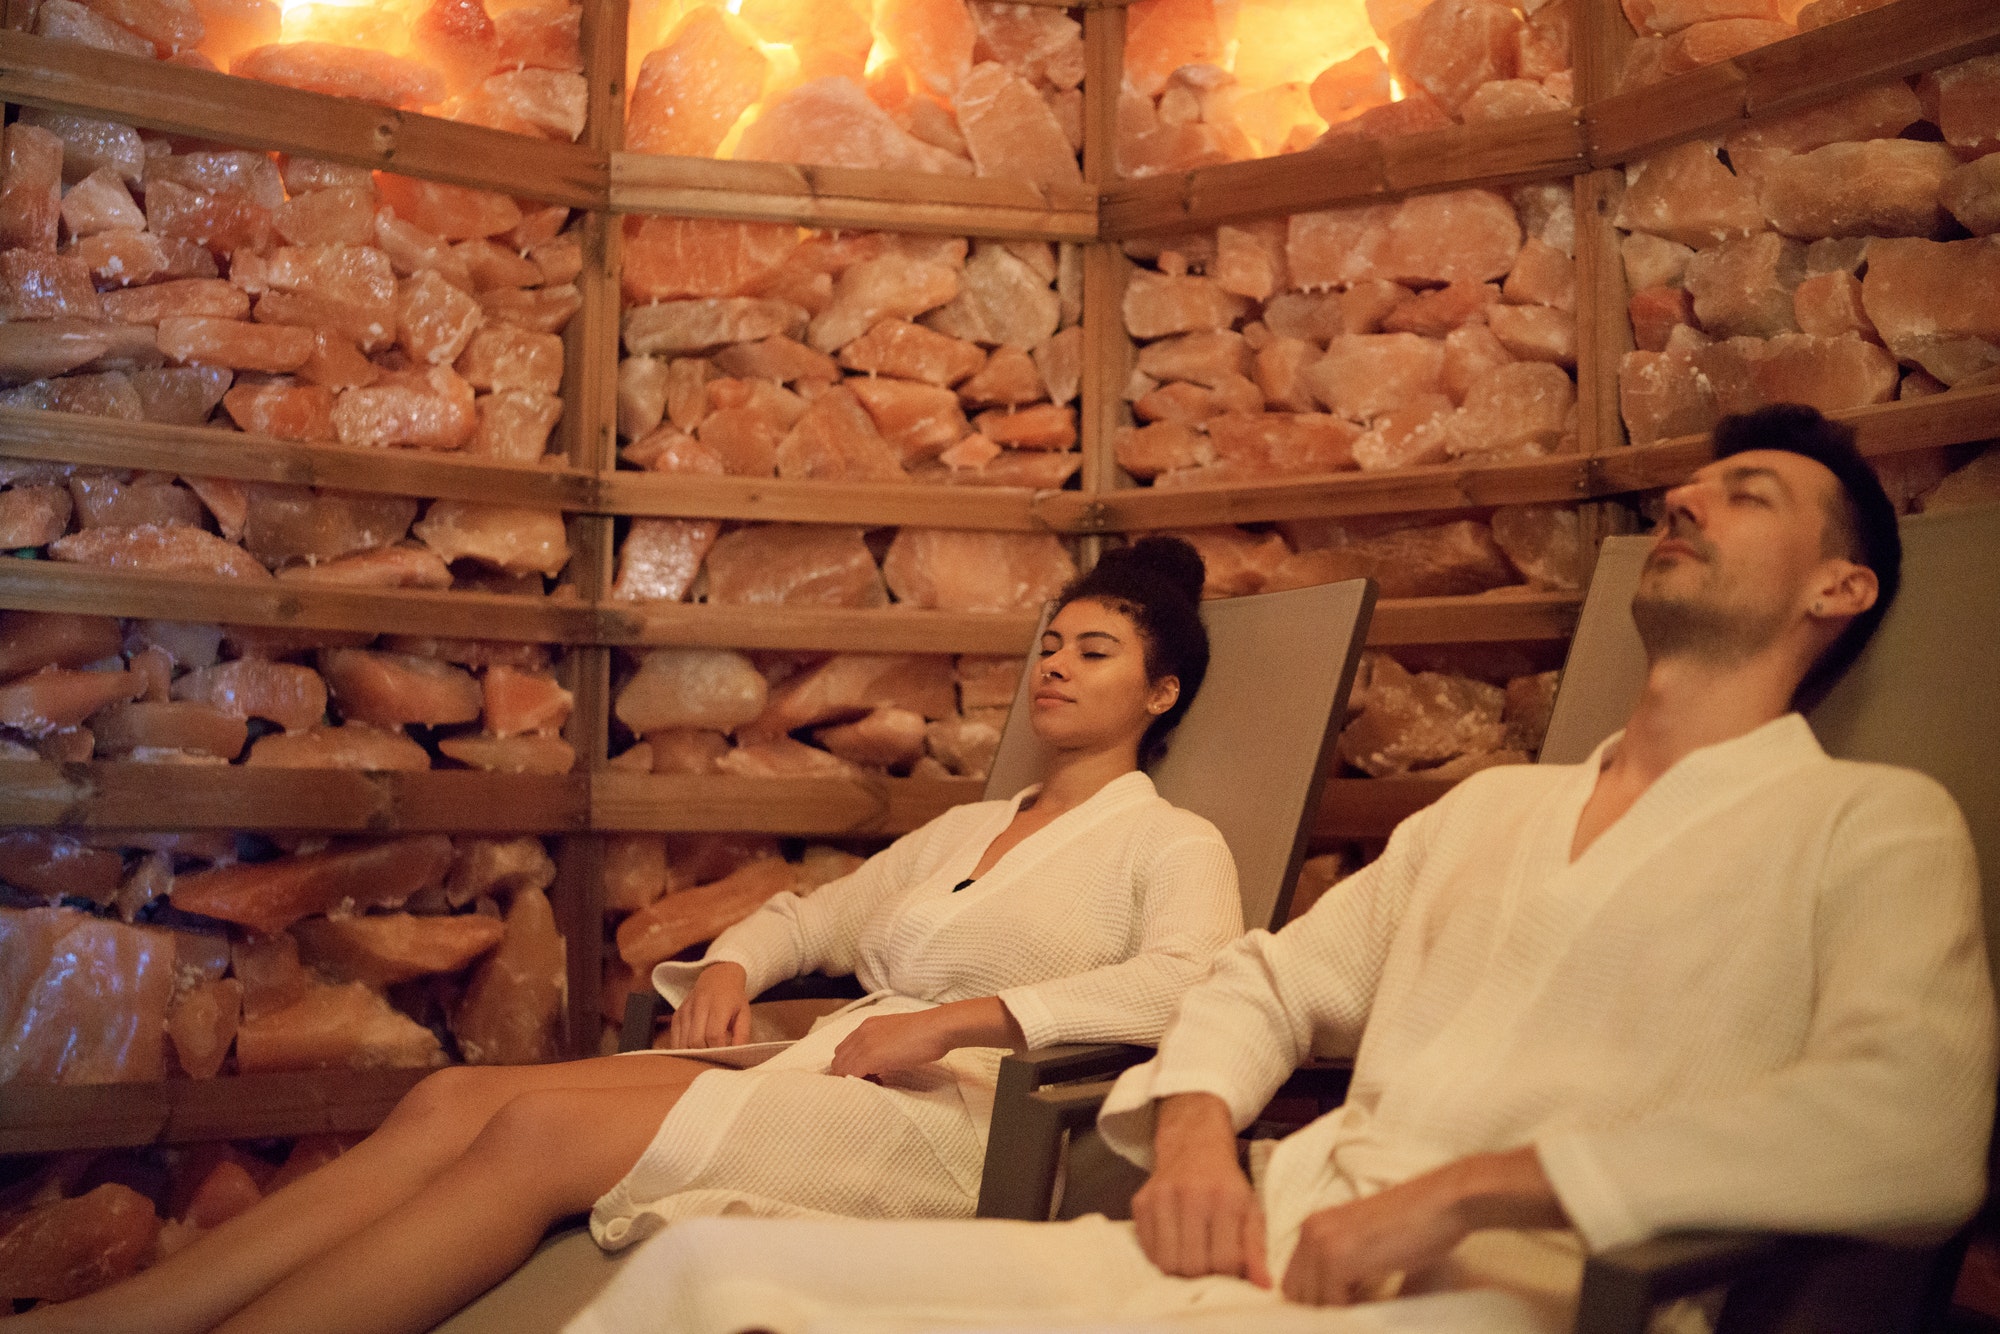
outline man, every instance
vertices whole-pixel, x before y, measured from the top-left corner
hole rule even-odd
[[[1626,729],[1583,765],[1488,769],[1397,829],[1382,857],[1277,935],[1254,932],[1223,955],[1212,977],[1188,995],[1156,1058],[1119,1079],[1099,1120],[1108,1142],[1153,1173],[1134,1201],[1134,1225],[710,1223],[661,1238],[574,1328],[623,1329],[617,1314],[665,1298],[677,1330],[952,1327],[1067,1321],[1281,1328],[1557,1331],[1568,1327],[1582,1253],[1690,1227],[1743,1227],[1846,1232],[1952,1228],[1979,1204],[1995,1083],[1994,1025],[1971,841],[1948,795],[1919,774],[1826,758],[1793,705],[1828,688],[1859,652],[1895,593],[1900,556],[1893,511],[1846,430],[1803,408],[1776,407],[1720,424],[1716,459],[1672,491],[1632,609],[1648,651],[1648,680]],[[1279,1144],[1254,1190],[1237,1163],[1235,1136],[1307,1052],[1317,1032],[1357,1053],[1347,1104]],[[1336,1316],[1310,1308],[1404,1296]]]

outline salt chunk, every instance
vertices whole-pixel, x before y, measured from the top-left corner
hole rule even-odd
[[[1041,187],[1082,187],[1082,174],[1068,139],[1046,103],[1027,80],[999,63],[989,62],[974,67],[958,87],[954,100],[957,122],[980,175],[1021,179]]]
[[[1352,449],[1361,431],[1339,417],[1310,413],[1230,413],[1214,418],[1207,427],[1214,459],[1244,476],[1294,476],[1336,472],[1356,466]]]
[[[1981,157],[2000,150],[2000,56],[1984,55],[1927,73],[1920,81],[1919,94],[1927,94],[1937,109],[1933,117],[1943,135],[1945,144],[1965,157]]]
[[[465,557],[517,574],[535,573],[552,577],[560,573],[570,554],[560,511],[520,506],[494,505],[448,499],[433,501],[423,518],[412,527],[412,533],[448,563]]]
[[[1415,196],[1396,206],[1374,274],[1404,283],[1484,282],[1500,279],[1512,269],[1522,242],[1522,230],[1513,206],[1503,197],[1489,190],[1464,189]],[[1457,0],[1438,0],[1441,5]]]
[[[964,267],[958,296],[925,316],[922,322],[933,331],[987,346],[1010,346],[1032,350],[1054,335],[1060,325],[1061,301],[1046,279],[1006,247],[983,241]]]
[[[1620,364],[1619,380],[1621,412],[1634,445],[1708,432],[1720,415],[1714,388],[1695,366],[1691,358],[1669,352],[1634,352],[1626,354]]]
[[[1878,240],[1869,244],[1867,271],[1862,281],[1865,311],[1891,352],[1904,362],[1914,362],[1950,386],[2000,362],[2000,321],[1994,317],[2000,297],[2000,240],[1984,237],[1940,243],[1917,239]]]
[[[1404,85],[1420,88],[1456,114],[1479,86],[1494,80],[1511,78],[1515,71],[1517,38],[1523,22],[1516,10],[1492,0],[1436,0],[1390,36],[1393,66]]]
[[[1487,307],[1501,300],[1501,291],[1497,285],[1489,283],[1453,282],[1444,287],[1412,293],[1381,319],[1380,327],[1383,332],[1408,332],[1438,339],[1468,322],[1484,322]]]
[[[1226,291],[1212,279],[1194,276],[1172,277],[1141,270],[1132,275],[1123,299],[1123,312],[1127,332],[1138,338],[1154,338],[1166,335],[1201,330],[1228,330],[1249,311],[1246,299]]]
[[[1526,360],[1495,367],[1473,382],[1449,426],[1450,451],[1454,456],[1477,455],[1489,458],[1509,458],[1554,452],[1568,428],[1576,397],[1574,384],[1560,368],[1540,360]]]
[[[377,50],[344,46],[322,41],[295,41],[256,47],[230,60],[229,73],[289,87],[406,110],[416,110],[442,102],[447,92],[443,77],[418,61]]]
[[[806,605],[881,607],[889,601],[881,574],[858,529],[816,525],[766,524],[749,526],[724,534],[712,548],[706,565],[709,601],[734,605]]]
[[[1487,325],[1496,338],[1516,360],[1542,361],[1573,368],[1576,361],[1576,337],[1574,316],[1548,307],[1496,305],[1488,310]]]
[[[1054,596],[1076,573],[1075,563],[1058,538],[1050,534],[1006,533],[905,527],[899,530],[884,559],[883,576],[899,601],[912,606],[971,612],[1026,611]]]
[[[1022,349],[1004,346],[996,349],[983,368],[958,387],[958,396],[970,406],[1016,406],[1035,402],[1043,398],[1046,392],[1035,359]]]
[[[1363,422],[1420,394],[1440,392],[1444,355],[1443,344],[1414,334],[1400,333],[1375,335],[1346,335],[1333,340],[1325,356],[1305,370],[1307,386],[1325,408],[1352,421]]]
[[[931,456],[962,438],[969,429],[957,394],[949,388],[880,377],[857,377],[846,384],[869,414],[882,438],[896,451],[904,465]]]
[[[1450,427],[1454,406],[1452,399],[1442,394],[1423,394],[1375,418],[1367,431],[1353,441],[1352,456],[1357,466],[1365,471],[1443,463],[1449,458]]]
[[[824,353],[834,353],[884,319],[910,319],[951,302],[960,292],[961,275],[946,266],[888,256],[852,265],[836,280],[832,304],[812,319],[807,335],[811,346]]]
[[[330,441],[338,438],[333,420],[334,394],[323,386],[285,381],[238,385],[222,395],[223,406],[239,430],[280,439],[299,441]]]
[[[0,246],[52,251],[56,248],[58,219],[60,215],[64,141],[50,130],[19,121],[6,126],[0,141]]]
[[[448,241],[496,235],[517,226],[523,217],[520,207],[507,195],[382,172],[375,176],[376,187],[386,205],[392,209],[397,218]]]
[[[1836,143],[1787,158],[1768,169],[1760,198],[1771,224],[1786,235],[1806,239],[1857,235],[1930,237],[1940,235],[1946,218],[1938,198],[1946,180],[1959,166],[1957,156],[1944,145],[1897,139],[1884,139],[1850,143]]]
[[[1665,351],[1672,331],[1677,326],[1692,325],[1696,322],[1694,298],[1690,292],[1681,288],[1660,286],[1642,289],[1634,293],[1627,306],[1636,345],[1640,350],[1652,352]]]
[[[1236,226],[1225,225],[1217,231],[1217,258],[1210,272],[1224,291],[1258,301],[1265,300],[1291,286],[1285,260],[1286,224],[1273,220]]]
[[[721,527],[713,520],[635,518],[619,551],[618,572],[612,591],[613,599],[677,601],[685,600]]]
[[[1774,118],[1763,120],[1729,135],[1726,144],[1734,171],[1760,180],[1770,168],[1792,154],[1805,153],[1834,143],[1895,138],[1923,117],[1923,105],[1904,79],[1892,79]]]
[[[343,444],[374,447],[406,446],[441,450],[461,449],[477,428],[474,388],[450,367],[436,366],[420,373],[413,371],[386,373],[372,385],[346,389],[338,394],[333,412],[335,430]]]
[[[1795,323],[1801,332],[1822,337],[1856,337],[1879,342],[1864,308],[1861,282],[1851,273],[1844,270],[1803,279],[1793,294]]]
[[[1698,249],[1763,230],[1765,217],[1750,185],[1736,177],[1718,160],[1712,145],[1697,141],[1665,150],[1645,160],[1613,219],[1616,225],[1629,231],[1642,231]]]
[[[805,310],[784,301],[755,298],[721,298],[661,302],[626,308],[622,333],[627,350],[635,354],[678,355],[703,352],[730,344],[753,341],[776,335],[795,337],[805,332],[808,320]]]
[[[562,416],[563,402],[555,396],[524,390],[506,390],[477,396],[474,403],[479,419],[473,438],[464,448],[468,454],[509,462],[537,462],[546,453],[549,435]]]
[[[1957,169],[1947,178],[1940,192],[1940,203],[1974,236],[1988,236],[2000,231],[2000,155],[1989,154]]]
[[[435,270],[427,269],[398,285],[396,326],[397,344],[419,364],[446,365],[455,361],[485,320],[477,300],[439,275]]]
[[[1299,338],[1275,337],[1255,354],[1254,377],[1269,409],[1290,412],[1310,412],[1315,405],[1305,374],[1306,369],[1321,356],[1321,349],[1315,344]]]
[[[880,434],[852,388],[835,385],[817,397],[777,447],[775,459],[778,476],[790,478],[853,481],[901,479],[903,472],[898,454]],[[957,411],[957,397],[951,394],[951,411]]]
[[[966,159],[917,139],[868,98],[862,88],[850,78],[835,76],[810,80],[766,105],[744,134],[737,153],[740,159],[972,175],[973,167]]]
[[[1114,456],[1119,466],[1136,478],[1148,480],[1164,472],[1195,466],[1213,461],[1205,437],[1198,435],[1183,421],[1162,421],[1139,428],[1120,428],[1114,440]]]
[[[883,320],[839,350],[838,363],[848,369],[895,376],[941,385],[955,384],[978,372],[987,358],[977,345],[904,320]]]
[[[1575,263],[1570,256],[1539,238],[1532,237],[1525,241],[1505,282],[1503,292],[1507,300],[1519,304],[1536,304],[1574,313],[1576,301]]]
[[[1688,261],[1694,253],[1689,246],[1642,232],[1635,232],[1623,238],[1620,244],[1620,253],[1628,289],[1633,292],[1655,287],[1676,287],[1681,284]]]
[[[1293,286],[1309,291],[1351,285],[1366,279],[1380,277],[1379,258],[1387,246],[1389,225],[1398,212],[1398,205],[1382,204],[1290,215],[1285,256]]]

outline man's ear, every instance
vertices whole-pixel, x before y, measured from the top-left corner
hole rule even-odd
[[[1866,566],[1852,561],[1838,560],[1829,563],[1830,568],[1809,602],[1809,612],[1816,618],[1850,618],[1864,613],[1874,605],[1879,595],[1879,583],[1874,572]]]

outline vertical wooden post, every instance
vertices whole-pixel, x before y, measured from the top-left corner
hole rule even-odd
[[[1080,393],[1082,451],[1081,488],[1088,495],[1132,484],[1116,466],[1113,447],[1118,430],[1131,421],[1123,396],[1135,352],[1123,325],[1122,304],[1129,262],[1115,243],[1096,242],[1084,247],[1084,315],[1085,345]],[[1116,183],[1117,110],[1123,75],[1126,11],[1121,7],[1103,7],[1085,11],[1086,76],[1084,86],[1084,173],[1087,184],[1100,189]],[[1100,539],[1086,539],[1085,562],[1094,559]]]

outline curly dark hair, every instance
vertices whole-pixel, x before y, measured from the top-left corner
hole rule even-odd
[[[1189,708],[1201,686],[1209,660],[1209,641],[1198,609],[1206,570],[1199,552],[1182,538],[1154,535],[1126,547],[1107,550],[1090,570],[1075,578],[1058,597],[1057,609],[1081,598],[1102,602],[1129,617],[1142,633],[1146,676],[1152,682],[1173,675],[1181,686],[1175,704],[1152,721],[1142,737],[1139,749],[1139,765],[1150,768],[1165,752],[1167,738]]]

